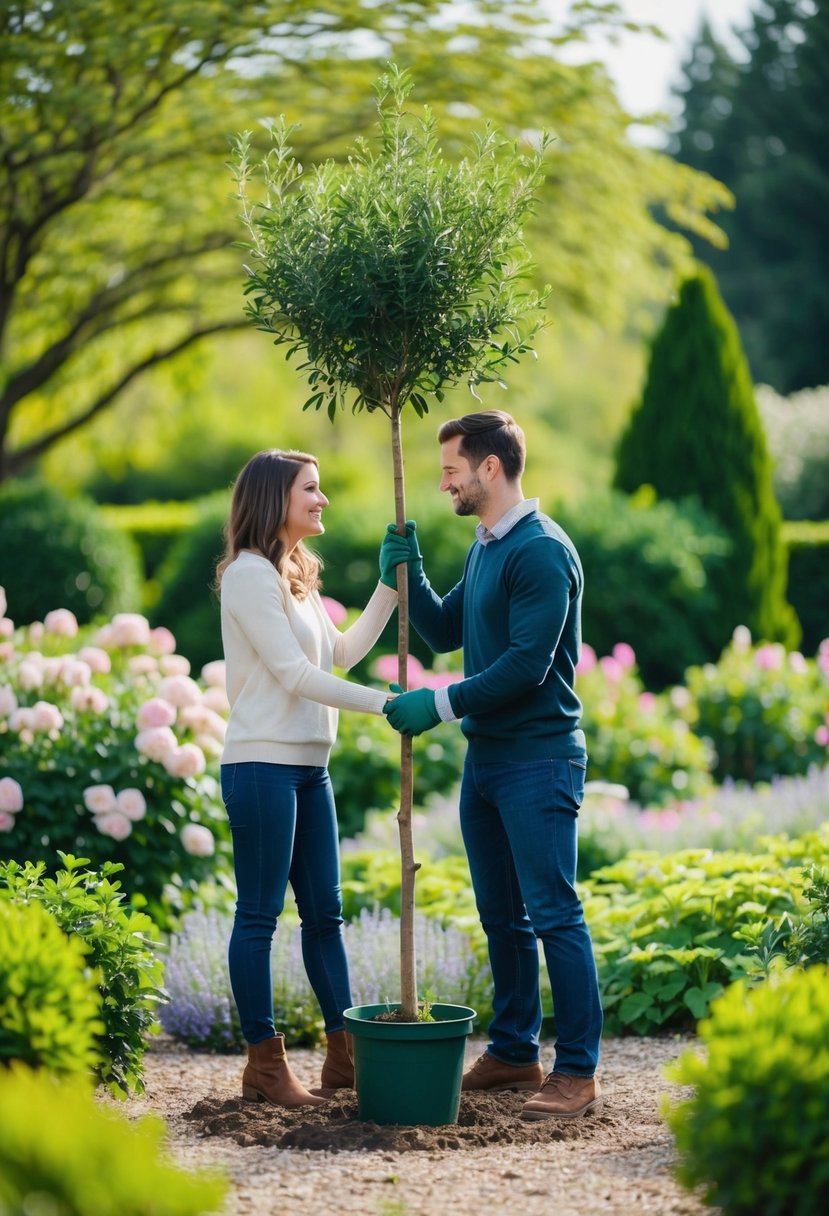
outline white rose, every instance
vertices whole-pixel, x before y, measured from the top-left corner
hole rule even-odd
[[[194,856],[203,857],[211,856],[215,850],[215,842],[212,832],[204,826],[191,823],[184,826],[181,830],[180,837],[185,851]]]
[[[87,787],[83,792],[84,803],[88,810],[96,816],[114,812],[116,808],[116,799],[114,789],[109,785],[100,784]]]

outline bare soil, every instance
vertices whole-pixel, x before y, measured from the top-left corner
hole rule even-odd
[[[675,1151],[659,1107],[665,1093],[677,1097],[680,1091],[664,1079],[663,1066],[689,1044],[686,1038],[605,1040],[600,1073],[604,1097],[603,1109],[577,1120],[522,1121],[519,1114],[526,1095],[508,1093],[462,1095],[458,1124],[441,1127],[380,1126],[357,1119],[356,1097],[349,1092],[320,1107],[290,1111],[242,1100],[239,1094],[243,1057],[192,1052],[167,1040],[155,1041],[145,1057],[146,1094],[129,1102],[130,1114],[160,1113],[167,1122],[172,1153],[186,1167],[220,1167],[232,1180],[226,1212],[235,1216],[356,1214],[360,1216],[481,1216],[489,1207],[505,1216],[583,1216],[652,1213],[665,1216],[700,1216],[713,1211],[679,1187],[674,1177]],[[295,1073],[310,1088],[318,1083],[323,1050],[292,1050],[288,1053]],[[467,1046],[467,1061],[475,1060],[486,1044],[478,1039]],[[542,1060],[550,1066],[553,1045],[545,1043]]]

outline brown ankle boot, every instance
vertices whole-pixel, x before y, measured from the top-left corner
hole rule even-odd
[[[248,1045],[248,1058],[242,1080],[242,1095],[244,1099],[264,1101],[287,1108],[322,1105],[325,1100],[314,1095],[304,1088],[293,1074],[287,1060],[283,1033],[278,1033],[273,1037],[258,1043]]]
[[[354,1068],[352,1054],[351,1037],[346,1030],[327,1034],[327,1050],[321,1073],[321,1084],[312,1093],[328,1097],[339,1089],[354,1089]]]

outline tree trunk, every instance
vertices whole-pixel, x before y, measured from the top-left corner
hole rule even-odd
[[[398,822],[401,859],[400,966],[401,992],[400,1014],[405,1021],[416,1021],[418,1015],[414,926],[416,872],[420,865],[415,861],[412,827],[412,802],[413,790],[411,737],[401,736],[401,780]],[[398,532],[405,536],[406,508],[400,409],[395,404],[391,411],[392,441],[396,523]],[[398,683],[402,689],[407,690],[407,666],[409,635],[408,592],[408,566],[404,563],[397,567],[398,609]]]

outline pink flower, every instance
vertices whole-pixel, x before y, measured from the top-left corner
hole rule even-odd
[[[99,647],[88,646],[82,648],[78,653],[78,659],[86,663],[92,672],[102,674],[108,674],[111,670],[111,660],[109,655],[106,651]]]
[[[396,655],[382,655],[376,660],[371,668],[373,676],[384,683],[396,683],[398,679],[398,660]],[[422,687],[425,671],[421,662],[414,655],[407,655],[407,684],[410,689]]]
[[[114,616],[111,623],[111,644],[120,648],[149,645],[150,637],[150,628],[148,620],[140,614],[130,613],[121,613]]]
[[[86,808],[94,815],[103,815],[116,811],[116,797],[112,786],[99,784],[88,787],[83,791],[83,798]]]
[[[179,778],[191,778],[205,771],[206,765],[204,753],[194,743],[187,743],[166,754],[162,759],[162,763],[166,770],[171,776]]]
[[[10,642],[0,643],[0,661],[4,662],[8,662],[12,657],[15,652],[14,644]]]
[[[0,832],[7,832],[11,831],[15,824],[14,815],[8,812],[0,810]]]
[[[227,726],[225,720],[202,703],[195,706],[186,706],[180,711],[179,724],[196,733],[204,733],[213,737],[218,740],[223,741],[225,737]]]
[[[186,676],[189,674],[191,667],[189,660],[184,656],[179,654],[170,654],[161,656],[158,662],[159,670],[166,676]]]
[[[28,627],[28,639],[31,644],[39,644],[43,637],[45,631],[42,622],[32,622]]]
[[[143,730],[135,737],[135,746],[137,751],[151,760],[162,763],[167,756],[176,750],[178,746],[177,740],[170,727],[157,727]]]
[[[174,653],[176,646],[176,639],[170,630],[165,627],[161,626],[155,628],[150,631],[149,645],[151,650],[160,655],[168,655]]]
[[[117,810],[131,821],[138,821],[144,818],[146,814],[146,801],[141,791],[136,788],[131,787],[119,791],[116,797]]]
[[[94,821],[96,827],[100,833],[117,841],[121,841],[127,838],[132,832],[132,822],[127,817],[116,810],[95,816]]]
[[[7,605],[7,599],[5,590],[3,586],[0,586],[0,617],[5,616]]]
[[[824,675],[829,676],[829,638],[822,640],[818,649],[817,660],[819,666]]]
[[[56,705],[43,701],[37,701],[33,709],[32,729],[39,732],[59,731],[63,727],[64,721],[62,714]]]
[[[211,856],[215,850],[215,842],[212,832],[207,828],[201,825],[190,823],[181,828],[180,838],[185,851],[194,856],[201,857]]]
[[[223,743],[214,736],[206,734],[198,734],[195,739],[195,744],[204,752],[206,757],[218,758],[222,755],[223,749]]]
[[[229,713],[230,707],[229,701],[224,686],[221,687],[211,686],[204,691],[202,699],[203,705],[217,713],[225,716]]]
[[[581,653],[575,669],[577,674],[586,673],[593,669],[597,663],[597,656],[596,652],[589,644],[583,643],[581,647]]]
[[[815,735],[815,740],[820,746],[829,747],[829,726],[822,724],[817,728]]]
[[[68,687],[86,686],[91,682],[92,670],[87,663],[77,657],[67,656],[61,662],[58,671],[58,677],[61,682]]]
[[[790,653],[788,657],[790,669],[797,673],[805,673],[808,669],[808,664],[806,658],[799,652],[795,651]]]
[[[13,689],[8,685],[0,685],[0,718],[6,717],[10,716],[17,707],[18,703]]]
[[[12,711],[8,720],[9,729],[15,732],[29,732],[33,729],[34,713],[33,709],[26,707],[21,707]]]
[[[20,688],[26,691],[31,691],[40,687],[43,682],[43,677],[40,666],[30,657],[22,662],[18,671],[18,681]]]
[[[656,698],[654,694],[649,692],[642,692],[638,698],[638,704],[640,709],[645,713],[649,713],[653,712],[656,706]]]
[[[757,667],[763,670],[778,670],[783,666],[785,659],[785,651],[782,645],[778,643],[764,645],[758,648],[755,653],[754,660]]]
[[[215,687],[224,690],[226,682],[226,670],[224,660],[215,660],[204,665],[201,670],[201,677],[209,687]]]
[[[203,695],[196,682],[187,675],[170,675],[159,682],[158,695],[177,708],[200,704]]]
[[[615,658],[611,656],[604,656],[599,661],[600,668],[606,679],[612,683],[619,683],[623,678],[625,673],[625,669],[621,663]]]
[[[347,610],[344,605],[331,597],[323,595],[321,600],[327,614],[334,625],[338,626],[346,620],[347,616]]]
[[[78,712],[90,712],[96,715],[102,715],[109,708],[109,698],[102,690],[94,686],[88,687],[76,687],[71,690],[69,700],[70,706]]]
[[[138,709],[136,722],[141,731],[149,728],[166,727],[172,726],[176,719],[176,708],[166,700],[160,697],[155,697],[143,703]]]
[[[11,637],[14,632],[14,622],[10,619],[3,616],[0,620],[0,637]]]
[[[612,657],[626,670],[635,667],[636,663],[636,656],[632,647],[629,644],[622,642],[615,644],[612,650]]]
[[[135,675],[147,675],[156,673],[158,669],[158,661],[153,656],[146,654],[139,654],[130,657],[127,664],[129,671]]]
[[[44,630],[48,633],[63,637],[71,638],[76,636],[78,632],[78,623],[76,617],[69,609],[60,608],[47,613],[43,622]]]
[[[8,776],[0,779],[0,811],[7,814],[14,814],[22,809],[24,802],[22,788],[16,780]]]
[[[463,679],[462,673],[442,672],[435,672],[429,671],[424,674],[421,685],[423,687],[435,690],[439,688],[446,687],[458,682]]]

